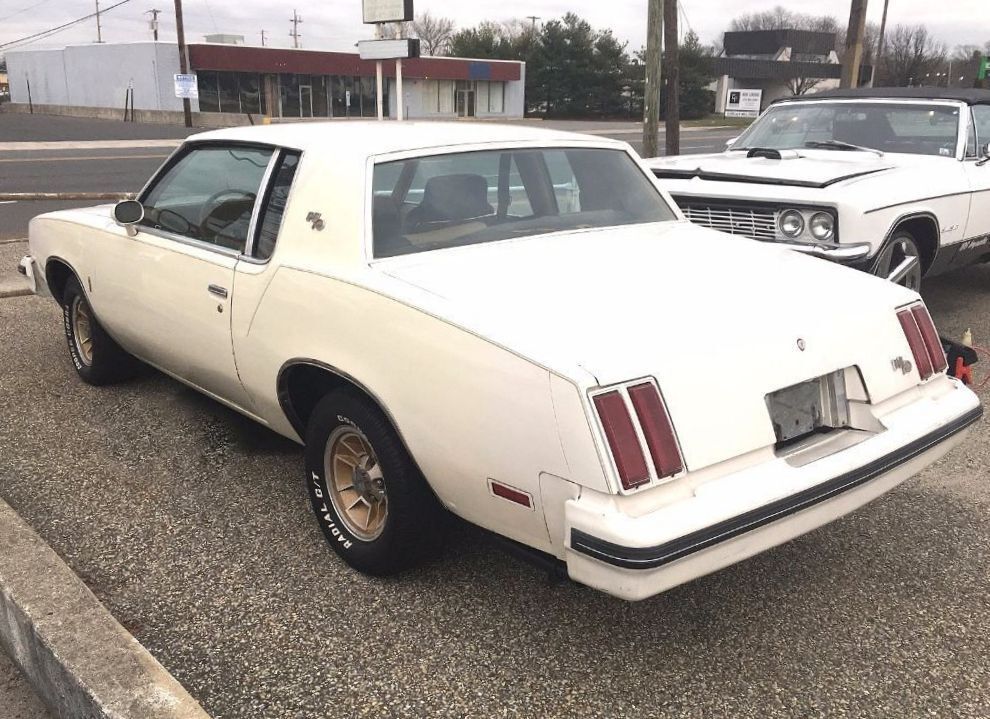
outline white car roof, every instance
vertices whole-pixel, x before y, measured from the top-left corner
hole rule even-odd
[[[339,151],[345,147],[351,154],[363,148],[365,155],[373,155],[465,144],[492,143],[545,143],[553,145],[570,142],[604,144],[625,147],[623,142],[574,133],[545,129],[526,124],[503,124],[474,121],[449,122],[431,121],[369,121],[338,120],[334,121],[296,122],[222,129],[191,135],[188,140],[228,140],[271,144],[303,150],[329,146]]]

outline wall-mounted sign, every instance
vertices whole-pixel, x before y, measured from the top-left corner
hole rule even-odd
[[[982,58],[979,68],[978,73],[978,80],[985,80],[990,72],[990,56]]]
[[[733,89],[728,91],[728,95],[725,110],[725,117],[756,117],[760,114],[762,95],[762,90],[758,89]]]
[[[363,22],[367,24],[393,22],[413,21],[413,0],[362,0],[363,8]]]
[[[420,56],[420,39],[406,38],[405,39],[383,40],[374,40],[358,41],[359,56],[363,60],[377,60],[414,58]]]
[[[198,99],[198,86],[196,74],[174,74],[174,85],[175,97],[183,99]]]

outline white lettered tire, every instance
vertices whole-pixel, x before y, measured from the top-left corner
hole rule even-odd
[[[380,576],[394,574],[418,563],[436,548],[441,530],[443,510],[389,421],[377,406],[357,391],[342,389],[330,393],[319,402],[311,415],[306,434],[306,484],[315,514],[328,543],[351,567],[368,574]]]

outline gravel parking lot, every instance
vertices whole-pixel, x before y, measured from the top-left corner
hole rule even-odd
[[[304,495],[301,449],[155,372],[115,388],[91,388],[76,380],[61,335],[59,311],[50,300],[30,297],[0,300],[0,494],[56,549],[139,641],[217,718],[235,717],[733,716],[990,717],[990,540],[987,424],[977,425],[966,444],[920,476],[849,517],[761,556],[639,604],[628,604],[566,582],[554,583],[538,570],[503,553],[483,531],[456,526],[443,557],[394,581],[375,580],[351,573],[325,546]],[[990,267],[976,267],[930,283],[925,292],[941,330],[957,336],[967,327],[990,344]],[[25,249],[17,244],[2,247],[6,255]]]

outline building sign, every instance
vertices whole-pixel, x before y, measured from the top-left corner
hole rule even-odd
[[[729,90],[725,111],[725,117],[757,117],[760,112],[762,97],[762,90],[758,89],[736,89],[734,90]]]
[[[360,60],[374,60],[401,59],[420,57],[420,39],[406,38],[408,39],[378,40],[359,41],[358,46]]]
[[[988,57],[983,57],[979,67],[978,76],[979,81],[985,80],[990,72],[990,56],[986,56]]]
[[[189,99],[198,99],[198,86],[196,74],[174,74],[174,89],[176,98]]]
[[[365,24],[413,21],[413,0],[362,0],[363,10],[363,21]]]

